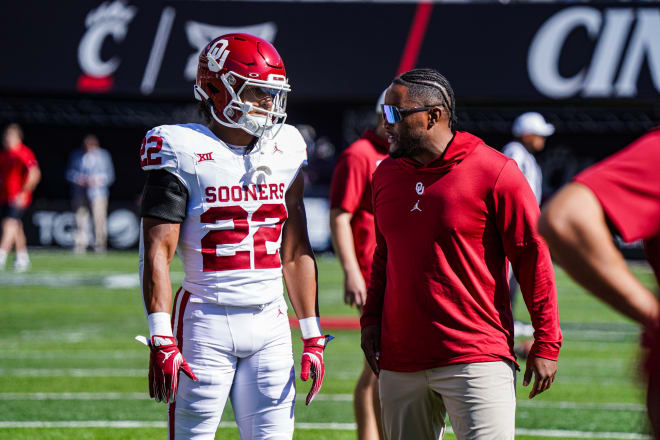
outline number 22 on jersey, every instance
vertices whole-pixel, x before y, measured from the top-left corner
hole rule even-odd
[[[286,207],[282,204],[262,204],[252,215],[250,220],[248,211],[240,206],[220,206],[212,207],[201,214],[200,219],[202,223],[214,224],[220,221],[233,220],[233,229],[211,230],[201,240],[203,263],[203,272],[248,269],[267,269],[280,268],[281,262],[278,249],[269,254],[267,247],[267,242],[279,243],[283,223],[287,217]],[[268,220],[276,222],[260,226],[254,232],[252,249],[246,250],[237,250],[230,255],[218,255],[218,246],[225,245],[238,245],[250,235],[250,223],[262,223]],[[251,261],[254,257],[254,267],[251,267]]]

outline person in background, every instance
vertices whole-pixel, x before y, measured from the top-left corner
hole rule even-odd
[[[502,153],[515,161],[522,172],[533,192],[539,205],[542,199],[542,171],[534,156],[544,149],[547,137],[554,133],[555,127],[546,121],[542,115],[536,112],[526,112],[517,117],[513,124],[512,133],[515,139],[504,146]],[[519,285],[513,274],[512,266],[509,264],[509,285],[512,308],[513,310]],[[514,325],[514,333],[518,336],[532,336],[533,329],[531,325],[515,320]],[[517,350],[517,354],[525,357],[531,344],[523,344]]]
[[[371,187],[373,173],[382,160],[387,157],[388,149],[381,105],[384,101],[385,92],[382,92],[376,107],[378,122],[374,130],[368,130],[341,154],[335,167],[331,184],[330,197],[330,227],[334,249],[342,267],[344,275],[344,302],[361,310],[365,302],[374,251],[376,246]],[[366,363],[354,390],[354,409],[358,431],[358,439],[362,440],[382,438],[377,378]]]
[[[15,245],[16,255],[14,266],[17,272],[23,272],[29,269],[30,265],[26,240],[21,219],[32,200],[32,194],[41,179],[41,172],[33,152],[23,144],[23,132],[18,124],[11,124],[5,128],[3,136],[3,150],[0,154],[0,209],[2,220],[2,236],[0,240],[0,270],[4,269],[8,254]]]
[[[89,244],[89,238],[88,230],[90,209],[92,214],[95,235],[94,248],[96,252],[104,252],[107,247],[107,215],[109,187],[114,181],[115,175],[111,156],[108,151],[100,147],[98,138],[94,135],[88,133],[83,140],[82,147],[73,151],[70,157],[66,175],[67,180],[71,183],[72,197],[72,206],[75,212],[76,226],[74,252],[79,253],[85,252]]]
[[[646,257],[655,274],[656,280],[660,281],[660,174],[657,169],[660,158],[660,126],[619,152],[585,170],[555,195],[546,206],[539,220],[539,233],[545,238],[554,258],[574,280],[624,315],[642,325],[644,329],[642,344],[648,350],[645,368],[648,378],[647,407],[656,438],[660,438],[660,303],[656,295],[643,285],[631,271],[612,240],[612,232],[619,234],[625,242],[643,240]]]

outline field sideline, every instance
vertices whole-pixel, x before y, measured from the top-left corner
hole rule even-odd
[[[0,365],[0,439],[142,439],[165,438],[166,406],[148,400],[146,391],[147,351],[133,337],[147,332],[136,276],[137,258],[135,253],[112,253],[102,256],[74,256],[67,252],[37,251],[32,253],[33,269],[27,275],[0,271],[0,301],[3,319],[0,329],[0,352],[4,360]],[[556,382],[550,390],[530,401],[518,375],[517,439],[555,438],[560,439],[648,439],[643,400],[643,391],[637,372],[639,330],[633,324],[584,292],[557,269],[560,313],[564,339]],[[300,400],[310,386],[299,381],[295,439],[354,439],[355,435],[351,393],[362,367],[358,331],[338,330],[331,332],[338,338],[328,347],[326,377],[322,393],[309,408]],[[355,312],[343,304],[341,272],[333,256],[319,256],[321,313],[326,317],[355,317]],[[239,439],[229,407],[216,439]],[[634,271],[647,286],[656,287],[649,267],[636,265]],[[177,260],[173,266],[173,282],[179,282],[184,274]],[[529,321],[522,301],[518,300],[516,313],[519,318]],[[299,332],[293,331],[295,358],[300,354]]]

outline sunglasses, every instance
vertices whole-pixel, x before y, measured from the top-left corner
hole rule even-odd
[[[407,113],[408,114],[427,110],[438,107],[439,105],[428,106],[420,107],[404,108],[400,108],[396,106],[381,104],[383,115],[386,121],[391,124],[401,122]]]

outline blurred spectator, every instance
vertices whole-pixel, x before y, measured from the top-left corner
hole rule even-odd
[[[530,186],[539,204],[542,199],[542,171],[536,160],[535,155],[539,153],[544,149],[547,137],[553,134],[555,130],[554,126],[546,121],[542,115],[536,112],[528,112],[518,116],[514,122],[512,132],[515,139],[503,147],[502,153],[514,160],[522,172]],[[514,334],[522,336],[532,336],[533,328],[530,324],[525,324],[517,320],[514,324]],[[513,274],[512,268],[509,263],[509,282],[511,303],[513,308],[519,285]],[[524,358],[526,353],[522,351],[517,354]]]
[[[25,236],[21,219],[25,211],[32,201],[32,193],[41,179],[41,173],[33,152],[23,144],[23,134],[19,124],[10,124],[5,130],[3,136],[3,150],[0,154],[0,208],[2,219],[2,237],[0,241],[0,269],[4,269],[8,254],[14,245],[16,250],[15,268],[16,272],[23,272],[29,269],[30,265]]]
[[[322,194],[327,194],[327,186],[331,179],[334,164],[335,148],[331,141],[327,138],[323,136],[318,137],[316,130],[310,125],[296,125],[306,143],[308,155],[308,166],[303,169],[305,180],[305,195],[311,196]]]
[[[112,160],[108,151],[100,147],[98,138],[92,134],[85,136],[81,148],[74,150],[70,157],[66,177],[72,185],[72,204],[76,217],[76,227],[74,252],[79,253],[85,252],[89,244],[89,213],[91,208],[95,235],[94,246],[96,252],[105,252],[107,245],[107,227],[106,229],[109,187],[114,181],[115,176]]]

